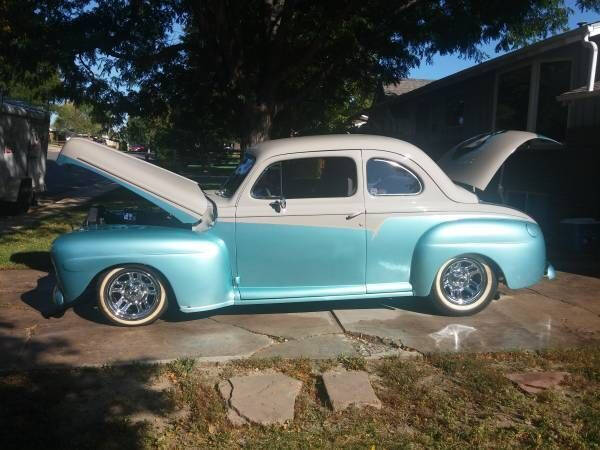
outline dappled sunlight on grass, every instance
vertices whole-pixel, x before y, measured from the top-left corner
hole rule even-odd
[[[0,269],[15,269],[31,267],[42,270],[50,270],[49,252],[52,241],[62,234],[75,230],[81,226],[91,205],[96,204],[103,204],[109,208],[137,207],[152,208],[152,205],[140,197],[124,189],[120,188],[95,199],[88,203],[77,207],[59,211],[22,226],[21,228],[0,234]],[[35,258],[26,262],[17,255],[26,253],[34,254]]]
[[[103,443],[102,431],[110,432],[114,448],[135,444],[145,448],[374,448],[512,448],[516,447],[571,448],[597,447],[600,443],[600,386],[595,378],[600,362],[600,346],[585,348],[537,352],[510,352],[486,354],[436,354],[410,360],[394,357],[368,361],[343,358],[336,360],[314,361],[307,359],[244,359],[221,364],[198,364],[192,359],[182,359],[160,366],[109,367],[76,371],[51,371],[38,374],[18,373],[0,373],[0,392],[13,408],[17,408],[21,416],[7,415],[3,423],[21,430],[34,423],[58,442],[71,443],[96,436]],[[227,417],[227,407],[216,388],[220,382],[231,377],[278,372],[302,381],[302,388],[296,400],[294,420],[282,426],[231,425]],[[367,370],[376,393],[382,403],[381,409],[351,407],[343,411],[332,411],[321,378],[323,371],[344,368]],[[515,370],[536,371],[544,369],[567,371],[569,375],[561,385],[536,395],[525,393],[503,376]],[[59,427],[56,433],[42,418],[40,411],[49,411],[53,417],[69,417],[68,426]],[[110,415],[93,414],[97,410]],[[145,417],[147,422],[134,422]],[[105,398],[107,391],[115,394]],[[72,415],[85,410],[87,414]]]
[[[82,223],[87,213],[83,210],[70,210],[72,211],[58,213],[44,218],[20,229],[8,232],[0,235],[0,269],[15,268],[27,268],[27,265],[14,261],[13,255],[21,253],[34,252],[40,255],[40,260],[36,263],[37,268],[42,268],[49,269],[49,260],[47,256],[52,241],[61,234],[71,231]]]

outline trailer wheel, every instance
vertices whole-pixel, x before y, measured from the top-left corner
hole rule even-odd
[[[32,179],[24,179],[21,183],[16,203],[14,208],[15,214],[22,214],[26,213],[29,209],[33,202],[34,195],[32,183]]]
[[[17,196],[17,200],[14,202],[9,202],[7,205],[7,210],[9,215],[17,215],[26,213],[33,202],[34,198],[34,194],[31,179],[25,179],[21,181],[21,182]]]

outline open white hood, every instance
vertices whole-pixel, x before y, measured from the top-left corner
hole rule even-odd
[[[453,181],[469,185],[481,190],[485,189],[507,158],[523,144],[536,139],[558,144],[556,141],[534,133],[522,131],[500,131],[474,137],[459,144],[443,155],[438,164]]]
[[[198,184],[194,181],[142,160],[114,149],[86,139],[72,138],[63,147],[57,160],[57,164],[73,164],[83,167],[99,174],[133,191],[163,209],[182,222],[194,224],[200,222],[209,207],[207,199]]]

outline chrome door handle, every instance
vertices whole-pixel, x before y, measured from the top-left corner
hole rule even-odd
[[[357,212],[351,213],[346,216],[346,220],[350,220],[359,216],[364,213],[364,211],[361,211]]]

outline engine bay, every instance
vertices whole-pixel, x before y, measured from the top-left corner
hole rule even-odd
[[[83,227],[90,227],[104,225],[142,225],[157,226],[179,228],[191,228],[188,224],[183,223],[171,215],[159,209],[140,209],[136,208],[108,209],[102,205],[95,205],[90,208],[86,218],[83,223]]]

